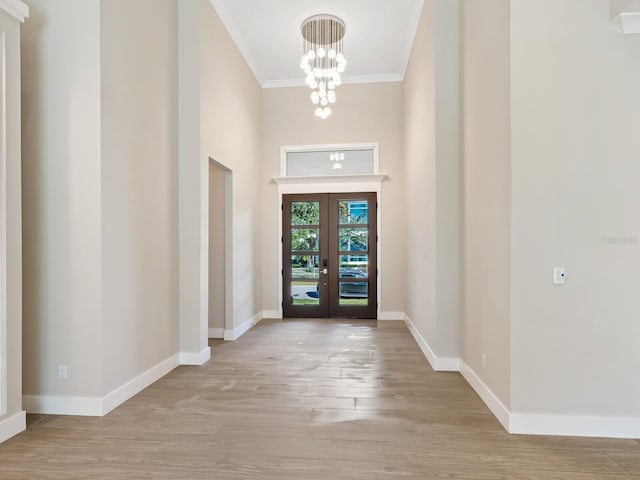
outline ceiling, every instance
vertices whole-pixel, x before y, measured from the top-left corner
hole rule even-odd
[[[316,14],[331,14],[342,18],[346,25],[344,44],[344,54],[349,63],[343,76],[343,83],[360,83],[403,80],[424,0],[210,0],[261,85],[266,88],[304,85],[304,74],[299,67],[302,47],[300,28],[304,19]]]

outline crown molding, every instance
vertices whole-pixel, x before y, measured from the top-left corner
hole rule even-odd
[[[403,75],[399,73],[394,73],[392,74],[358,75],[354,75],[343,78],[342,85],[350,84],[382,83],[395,82],[401,82],[403,79]],[[295,78],[297,79],[274,80],[267,80],[261,85],[266,89],[277,88],[300,87],[306,86],[305,82],[303,78]],[[339,86],[336,90],[339,91]]]
[[[25,3],[20,0],[0,0],[0,8],[12,16],[20,22],[23,23],[29,15],[29,7]]]
[[[210,0],[210,2],[242,56],[258,82],[262,86],[264,86],[263,76],[257,67],[257,63],[251,54],[251,52],[244,40],[232,17],[226,9],[222,0]]]
[[[640,0],[611,0],[611,13],[612,15],[611,22],[618,30],[624,34],[640,34]]]

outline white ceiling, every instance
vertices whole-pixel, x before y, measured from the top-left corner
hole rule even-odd
[[[403,79],[424,0],[210,0],[256,77],[264,88],[304,85],[304,74],[299,67],[302,45],[300,27],[304,19],[316,14],[331,14],[342,18],[346,25],[344,44],[344,54],[349,63],[343,76],[343,83],[361,83],[381,81],[399,81]]]

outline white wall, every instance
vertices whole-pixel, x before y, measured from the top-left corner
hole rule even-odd
[[[512,208],[512,410],[519,413],[552,414],[597,417],[635,417],[636,435],[640,424],[640,384],[634,375],[640,368],[640,298],[637,293],[640,287],[640,132],[640,36],[623,36],[609,24],[609,4],[608,0],[511,1],[512,121]],[[555,265],[567,268],[567,286],[561,287],[551,285],[551,270]]]
[[[261,234],[263,265],[262,285],[265,310],[279,311],[283,293],[278,290],[278,279],[282,266],[278,264],[278,251],[281,247],[278,229],[280,212],[277,187],[271,179],[280,176],[280,146],[361,143],[379,142],[380,171],[390,176],[383,182],[380,201],[381,215],[382,250],[381,254],[382,290],[378,294],[381,310],[392,312],[402,312],[404,301],[404,278],[405,246],[402,231],[405,217],[403,192],[402,131],[402,85],[398,83],[380,84],[342,85],[336,91],[338,99],[331,116],[324,121],[314,116],[314,109],[309,97],[310,90],[305,87],[265,89],[262,95],[262,147],[263,163],[260,182],[262,191],[262,211]]]
[[[4,391],[0,391],[5,401],[0,412],[0,442],[24,429],[25,421],[21,400],[22,390],[22,251],[21,186],[21,138],[20,75],[20,22],[0,9],[0,32],[4,33],[5,51],[5,109],[6,117],[2,119],[6,134],[5,156],[6,166],[3,181],[6,186],[6,197],[1,200],[6,213],[6,225],[5,240],[6,252],[5,265],[0,266],[6,271],[5,286],[7,296],[0,301],[5,302],[6,326],[4,345],[0,349],[2,368],[0,382]]]
[[[407,248],[405,312],[440,362],[433,367],[446,369],[455,368],[459,350],[458,342],[460,289],[460,211],[459,94],[459,2],[448,0],[425,0],[404,83],[404,139],[406,170],[405,204],[407,211],[406,228]]]
[[[144,371],[175,354],[178,349],[178,318],[177,276],[178,269],[177,166],[177,5],[173,0],[101,0],[100,33],[101,37],[102,171],[102,270],[103,322],[102,333],[103,355],[103,390],[105,394]]]
[[[101,239],[100,62],[100,2],[96,0],[67,0],[60,2],[45,0],[30,0],[31,17],[22,29],[23,149],[24,295],[24,375],[23,386],[25,395],[96,396],[101,394],[102,305],[101,300]],[[58,364],[68,365],[68,381],[57,380]]]

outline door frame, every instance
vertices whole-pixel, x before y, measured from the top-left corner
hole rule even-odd
[[[282,296],[283,288],[283,276],[281,271],[283,264],[282,240],[283,236],[283,226],[281,208],[284,194],[344,193],[360,193],[375,192],[377,199],[377,265],[378,270],[377,281],[377,300],[376,318],[381,319],[382,306],[383,264],[382,248],[383,238],[381,227],[383,205],[382,198],[382,184],[388,175],[378,173],[378,143],[363,144],[354,144],[325,145],[313,146],[294,146],[281,148],[281,157],[286,159],[286,153],[294,151],[343,150],[359,148],[374,148],[374,173],[367,175],[353,175],[322,177],[280,177],[272,179],[278,186],[278,202],[275,206],[278,219],[278,263],[280,271],[278,273],[278,290],[280,298],[278,306],[279,318],[283,318]],[[284,159],[280,165],[285,166]]]

